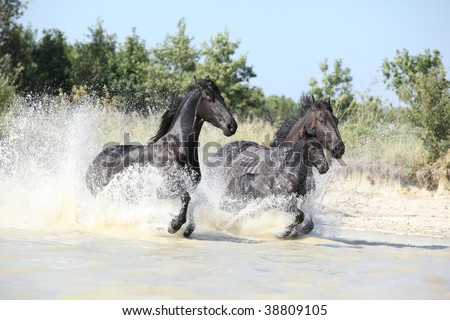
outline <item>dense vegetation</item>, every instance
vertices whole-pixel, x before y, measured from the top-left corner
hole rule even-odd
[[[93,95],[118,112],[135,113],[145,116],[166,106],[192,83],[194,75],[198,77],[210,76],[215,79],[232,111],[243,119],[267,121],[277,123],[298,108],[294,100],[286,97],[265,96],[262,89],[251,85],[249,80],[257,76],[252,66],[248,66],[246,55],[235,56],[241,41],[232,41],[227,30],[217,34],[197,48],[193,44],[193,40],[186,32],[186,24],[183,18],[178,23],[176,33],[168,36],[155,48],[147,48],[145,42],[133,30],[123,43],[118,43],[115,34],[109,34],[100,20],[90,29],[87,40],[68,43],[62,31],[56,29],[42,30],[38,39],[38,32],[20,24],[19,19],[27,6],[20,0],[0,0],[0,114],[9,107],[15,96],[37,95],[62,97],[73,99],[85,94]],[[351,70],[339,58],[331,66],[326,58],[319,67],[323,75],[320,81],[312,77],[308,92],[318,98],[330,97],[341,122],[341,126],[348,141],[354,145],[363,145],[380,127],[401,130],[413,131],[422,142],[427,154],[420,162],[431,163],[443,158],[447,155],[450,145],[450,88],[440,52],[427,50],[422,54],[411,56],[407,50],[398,51],[393,61],[386,59],[381,66],[385,82],[397,95],[403,106],[395,108],[385,105],[382,98],[377,96],[362,96],[356,101],[352,86]]]

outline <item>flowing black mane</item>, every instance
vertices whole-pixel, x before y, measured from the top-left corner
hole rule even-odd
[[[173,119],[178,109],[181,105],[184,99],[181,98],[176,98],[170,105],[168,109],[163,114],[161,119],[159,128],[156,134],[150,139],[149,143],[153,143],[157,141],[168,132]],[[220,91],[217,85],[208,76],[204,80],[202,79],[196,80],[194,84],[188,87],[186,91],[185,97],[190,96],[194,91],[199,90],[209,89],[215,92],[220,95]]]
[[[210,79],[208,75],[205,79],[196,80],[195,84],[191,85],[188,89],[187,91],[190,92],[191,90],[195,90],[197,88],[205,89],[209,89],[220,95],[221,93],[218,87],[215,82]]]
[[[331,104],[328,100],[320,101],[316,101],[313,96],[303,94],[300,100],[300,106],[299,110],[296,115],[287,117],[283,122],[277,132],[276,132],[274,137],[270,144],[270,147],[275,147],[279,145],[287,136],[291,130],[298,120],[304,116],[313,109],[313,107],[321,105],[325,106],[326,109],[332,113],[332,108]]]
[[[153,143],[157,141],[168,132],[170,125],[171,124],[175,114],[181,104],[182,100],[180,98],[176,98],[170,105],[168,109],[163,114],[161,119],[159,128],[156,134],[150,139],[149,143]]]

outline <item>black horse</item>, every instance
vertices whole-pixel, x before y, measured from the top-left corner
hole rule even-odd
[[[196,186],[199,182],[201,177],[198,153],[199,135],[204,121],[208,122],[221,129],[226,137],[233,135],[237,129],[237,124],[226,104],[216,84],[208,77],[204,80],[195,79],[195,83],[187,89],[186,93],[181,103],[173,103],[167,111],[163,114],[159,129],[147,146],[125,145],[119,145],[106,148],[93,160],[88,169],[85,179],[87,186],[94,195],[100,191],[112,180],[114,176],[131,166],[144,166],[149,165],[157,167],[161,170],[165,180],[163,189],[157,191],[160,197],[177,195],[181,197],[182,205],[180,212],[171,222],[168,229],[169,233],[176,233],[186,221],[186,214],[190,199],[190,186]],[[188,175],[190,181],[185,180]],[[184,170],[188,174],[182,174]]]
[[[326,149],[330,150],[333,157],[339,160],[345,152],[345,146],[341,138],[338,128],[338,119],[333,113],[332,107],[329,99],[317,101],[313,96],[307,95],[303,95],[300,100],[300,108],[298,114],[294,116],[287,117],[280,127],[270,145],[272,148],[276,148],[280,152],[287,152],[300,139],[308,137],[315,137]],[[269,148],[262,146],[254,141],[234,141],[225,145],[216,154],[212,156],[210,160],[216,164],[219,162],[220,166],[223,170],[219,174],[218,178],[224,181],[229,181],[230,178],[242,175],[246,173],[253,173],[259,162],[265,155],[269,154]],[[304,196],[312,190],[314,186],[312,174],[312,168],[308,168],[308,174],[304,190],[297,195]],[[184,235],[194,232],[195,227],[192,207],[189,214],[189,225]],[[313,230],[314,226],[311,216],[304,223],[303,232],[308,233]],[[233,163],[244,163],[249,161],[249,158],[253,158],[252,165],[238,166],[234,166]]]
[[[297,197],[306,193],[306,181],[309,167],[315,166],[321,175],[328,171],[329,167],[325,157],[321,143],[315,138],[299,139],[291,149],[284,154],[279,151],[280,147],[265,150],[266,154],[263,161],[258,161],[257,165],[252,165],[252,160],[248,161],[242,158],[239,162],[232,163],[235,170],[230,167],[230,171],[239,171],[240,168],[250,166],[252,167],[252,171],[232,176],[227,185],[221,205],[222,209],[229,211],[239,211],[250,201],[261,198],[266,198],[270,196],[283,196],[288,201],[279,208],[287,212],[294,214],[294,222],[285,229],[282,235],[284,237],[289,236],[292,232],[304,219],[304,214],[297,206]]]

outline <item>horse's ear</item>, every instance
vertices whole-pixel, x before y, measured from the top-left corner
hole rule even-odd
[[[197,78],[194,74],[194,78],[196,84],[197,82]]]
[[[329,96],[325,101],[330,105],[331,105],[331,101]]]
[[[206,81],[210,81],[210,79],[209,74],[205,79]]]

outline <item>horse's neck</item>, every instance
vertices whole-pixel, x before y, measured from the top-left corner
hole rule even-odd
[[[178,111],[175,115],[168,131],[160,140],[163,142],[174,142],[178,147],[174,151],[181,162],[186,162],[194,167],[198,167],[198,148],[199,142],[198,142],[201,129],[204,121],[197,116],[197,108],[200,101],[200,95],[195,93],[182,102]]]
[[[292,154],[284,159],[283,167],[283,171],[284,173],[295,177],[301,181],[302,177],[306,177],[308,171],[308,167],[306,166],[307,160],[307,155],[304,154],[303,146],[297,150],[291,150],[290,152],[296,153],[300,154],[300,159],[296,159],[294,160],[299,162],[298,163],[294,162],[295,165],[291,165],[293,164],[289,161],[294,161],[290,158],[293,156],[295,157],[296,156]]]
[[[291,129],[289,132],[280,144],[279,147],[286,149],[290,149],[295,143],[298,139],[299,137],[299,133],[306,125],[308,120],[310,120],[311,113],[309,111],[307,114],[301,117]]]

